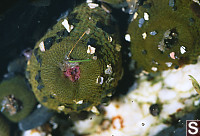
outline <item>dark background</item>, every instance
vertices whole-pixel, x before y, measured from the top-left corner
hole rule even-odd
[[[36,42],[46,33],[47,29],[57,22],[56,20],[61,16],[61,13],[73,8],[84,0],[1,0],[0,3],[0,59],[0,81],[5,73],[7,73],[7,67],[8,63],[21,55],[23,50],[27,48],[33,48]]]

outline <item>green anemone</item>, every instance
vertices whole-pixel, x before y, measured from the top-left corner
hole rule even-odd
[[[122,73],[121,63],[120,46],[119,42],[114,39],[118,38],[114,35],[115,31],[115,26],[110,19],[110,15],[99,7],[91,8],[86,4],[82,4],[74,9],[68,16],[67,18],[62,18],[58,23],[53,26],[52,30],[48,31],[37,43],[35,47],[30,61],[28,62],[27,67],[28,78],[32,86],[32,88],[39,102],[50,109],[56,110],[59,112],[63,111],[64,113],[77,112],[84,110],[90,110],[92,107],[100,104],[103,98],[110,94],[117,85]],[[67,29],[63,26],[64,22],[68,22]]]
[[[130,24],[128,30],[128,34],[130,34],[131,42],[131,47],[132,57],[137,63],[137,68],[142,68],[149,72],[161,71],[167,69],[178,68],[186,64],[196,63],[197,57],[200,53],[200,15],[199,17],[200,8],[199,4],[196,3],[191,0],[146,0],[143,5],[139,7],[138,11],[134,14],[133,20]]]
[[[28,89],[27,84],[24,77],[19,76],[17,76],[10,79],[3,81],[2,82],[0,85],[0,107],[1,111],[3,114],[5,116],[10,120],[14,122],[17,122],[21,120],[31,113],[30,112],[33,110],[33,109],[36,103],[36,100],[34,94]]]
[[[1,114],[0,117],[0,136],[10,136],[10,128],[8,124],[5,120]]]

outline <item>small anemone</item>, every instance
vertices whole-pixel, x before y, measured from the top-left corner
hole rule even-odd
[[[200,20],[194,11],[194,9],[200,9],[200,6],[193,1],[189,0],[180,1],[154,0],[145,0],[134,15],[133,21],[130,24],[128,30],[129,35],[130,33],[131,45],[132,59],[136,60],[137,67],[145,70],[149,72],[155,72],[164,70],[168,69],[179,68],[187,64],[191,64],[196,63],[197,58],[200,54],[199,48],[200,42],[199,38],[200,34],[199,30],[200,28]],[[150,4],[152,6],[146,6]],[[141,19],[144,21],[141,23]]]
[[[10,120],[14,122],[17,122],[21,120],[27,116],[33,109],[36,103],[36,100],[33,93],[30,91],[28,87],[24,77],[19,76],[15,76],[7,80],[2,81],[0,85],[0,107],[2,114]]]

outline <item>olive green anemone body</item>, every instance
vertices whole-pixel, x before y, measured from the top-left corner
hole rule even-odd
[[[0,87],[0,108],[2,111],[2,113],[5,117],[14,122],[17,122],[21,120],[31,113],[30,112],[33,110],[33,109],[36,103],[36,100],[34,95],[32,91],[28,89],[27,84],[24,77],[18,76],[17,76],[12,78],[1,82]],[[12,101],[10,96],[11,96],[15,97],[12,99],[16,100],[16,103]],[[8,100],[9,97],[10,103]]]
[[[10,136],[10,128],[8,124],[5,120],[1,114],[0,117],[0,136]]]
[[[76,112],[84,110],[89,110],[94,106],[99,105],[112,91],[117,85],[122,73],[121,63],[120,46],[116,40],[114,26],[110,19],[110,15],[105,12],[104,10],[99,7],[91,8],[86,4],[82,4],[74,9],[67,17],[62,19],[38,41],[33,51],[31,59],[27,65],[27,74],[33,90],[39,102],[48,108],[51,109],[68,114],[70,112]],[[66,64],[71,65],[75,65],[79,67],[80,77],[74,81],[64,75],[65,71],[61,66]],[[68,32],[62,23],[67,20],[69,23],[69,27],[73,25],[73,29],[68,33]],[[44,43],[45,51],[39,46]],[[91,53],[89,47],[91,47]]]
[[[191,0],[146,0],[143,5],[139,7],[138,11],[134,14],[133,20],[130,24],[128,30],[128,34],[130,34],[131,42],[131,47],[132,57],[137,63],[137,68],[142,68],[149,72],[161,71],[167,69],[178,68],[186,64],[196,63],[197,57],[200,53],[200,15],[199,17],[200,8],[199,4],[194,2]]]

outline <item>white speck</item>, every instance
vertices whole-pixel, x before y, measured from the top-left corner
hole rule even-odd
[[[155,72],[155,70],[156,72],[158,68],[156,67],[152,67],[151,70]]]
[[[194,101],[194,105],[197,106],[200,104],[200,101],[199,100],[195,100],[197,101]]]
[[[171,52],[170,54],[170,58],[175,59],[176,59],[175,54],[175,52]]]
[[[98,110],[94,105],[91,110],[91,111],[97,115],[99,114],[99,111]]]
[[[41,52],[45,52],[45,48],[43,40],[39,45],[39,47],[41,51]]]
[[[129,52],[128,55],[130,58],[132,56],[131,52]]]
[[[98,4],[92,3],[88,3],[88,6],[92,9],[93,9],[99,6]]]
[[[121,45],[120,44],[116,44],[116,48],[115,46],[116,51],[119,51],[117,52],[121,51]]]
[[[63,20],[62,24],[69,33],[71,32],[71,30],[75,27],[73,25],[69,25],[68,20],[64,19],[64,22]]]
[[[91,17],[89,17],[89,20],[91,20]]]
[[[79,100],[81,101],[75,101],[76,104],[82,104],[83,102],[83,100]]]
[[[154,35],[153,36],[157,34],[157,32],[156,31],[152,31],[151,30],[150,35]]]
[[[92,3],[94,1],[92,0],[87,0],[86,3]]]
[[[131,41],[131,39],[130,34],[126,34],[125,36],[125,40],[129,42]]]
[[[186,51],[186,47],[185,46],[181,46],[180,49],[181,54],[184,54]]]
[[[107,97],[111,97],[112,95],[112,93],[107,94]]]
[[[136,11],[133,17],[133,19],[136,19],[138,17],[138,13]]]
[[[97,56],[93,56],[93,60],[97,60]]]
[[[143,39],[146,39],[147,37],[147,33],[145,31],[142,35]]]
[[[148,13],[145,12],[144,14],[144,18],[145,20],[149,20],[149,16]]]
[[[65,109],[65,106],[58,106],[58,110],[62,111],[63,110]]]
[[[108,38],[109,43],[110,42],[112,42],[112,37],[110,35]]]
[[[99,76],[98,75],[96,82],[96,83],[103,84],[103,82],[104,78]]]
[[[88,34],[90,33],[90,28],[88,28],[85,33]]]
[[[93,46],[88,45],[87,53],[90,54],[94,54],[96,49],[97,48],[91,47]]]
[[[41,108],[41,106],[43,105],[39,104],[38,103],[37,108]]]
[[[172,65],[172,62],[166,62],[165,64],[169,67],[173,66]]]
[[[105,74],[107,74],[111,75],[112,73],[112,68],[110,63],[108,66],[107,64],[107,69],[105,70]]]
[[[125,12],[125,8],[123,7],[122,6],[122,11]]]

